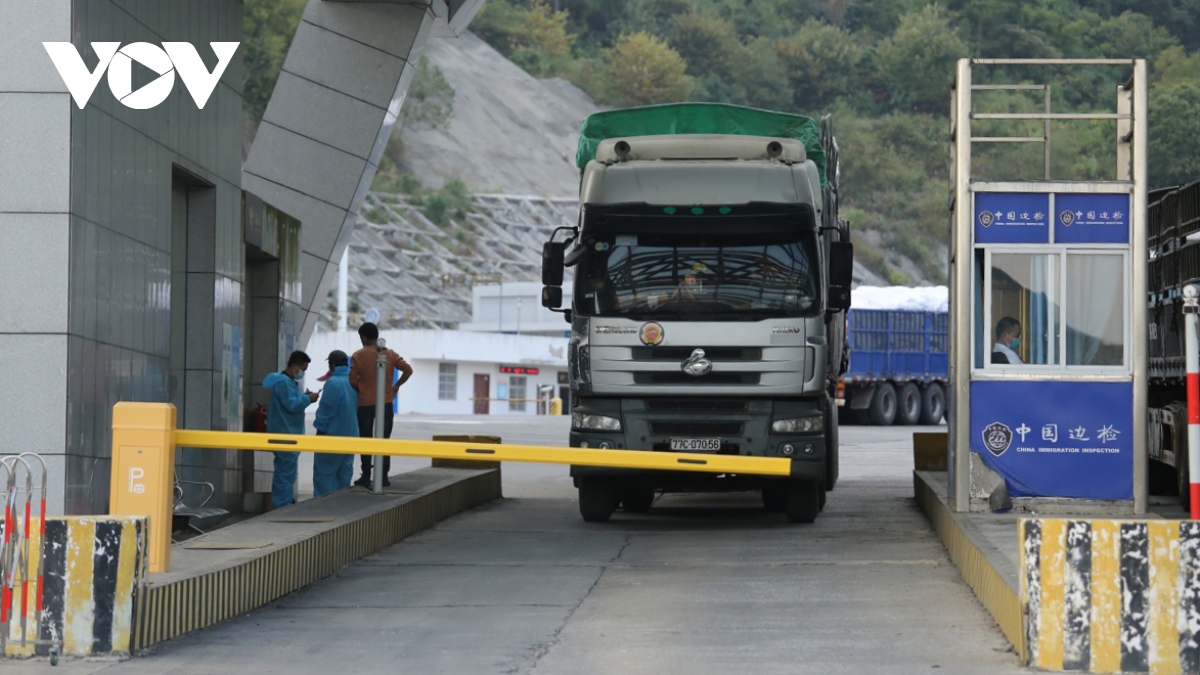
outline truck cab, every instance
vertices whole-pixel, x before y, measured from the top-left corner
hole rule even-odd
[[[544,304],[560,306],[563,266],[574,270],[568,315],[573,329],[568,353],[572,395],[571,447],[783,457],[792,459],[791,479],[572,466],[582,514],[587,521],[606,521],[618,506],[631,513],[648,510],[659,491],[762,490],[765,505],[803,523],[815,518],[837,478],[837,416],[829,393],[844,365],[844,313],[848,305],[852,253],[845,228],[837,222],[834,190],[823,178],[802,141],[793,138],[731,134],[664,134],[603,139],[582,171],[580,222],[565,241],[546,245]]]

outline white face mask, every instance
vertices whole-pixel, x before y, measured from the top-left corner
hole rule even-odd
[[[299,371],[299,372],[294,379],[299,386],[303,387],[303,384],[305,376],[305,371]]]

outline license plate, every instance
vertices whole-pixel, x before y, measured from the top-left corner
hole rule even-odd
[[[671,451],[697,452],[717,452],[720,450],[721,440],[717,438],[671,438]]]

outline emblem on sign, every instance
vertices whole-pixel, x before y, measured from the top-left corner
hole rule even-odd
[[[1075,219],[1075,215],[1071,210],[1065,210],[1060,213],[1060,222],[1066,227],[1072,225]]]
[[[695,349],[691,355],[681,363],[681,368],[683,372],[691,376],[696,377],[707,375],[712,369],[712,362],[707,359],[703,349]]]
[[[993,224],[994,220],[994,216],[990,211],[984,210],[979,215],[979,221],[982,226],[986,228]]]
[[[662,343],[664,336],[664,330],[660,323],[654,322],[648,322],[641,327],[639,336],[644,345],[651,346],[656,346]]]
[[[998,456],[1002,455],[1011,445],[1013,434],[1012,430],[1006,425],[1000,422],[996,422],[989,425],[983,429],[982,433],[984,445],[993,455]]]

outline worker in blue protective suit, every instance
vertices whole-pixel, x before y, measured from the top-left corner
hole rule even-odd
[[[318,394],[301,390],[300,381],[311,360],[304,351],[295,351],[289,356],[286,368],[282,371],[268,374],[262,385],[271,393],[267,412],[267,432],[303,435],[305,431],[305,409],[318,399]],[[271,496],[273,508],[278,509],[294,504],[294,488],[297,476],[298,452],[274,451],[274,470]]]
[[[351,386],[349,380],[349,357],[344,351],[334,350],[328,357],[330,372],[320,379],[325,382],[316,416],[315,425],[317,435],[359,437],[357,416],[357,394]],[[353,470],[353,454],[314,453],[314,497],[350,487]]]

